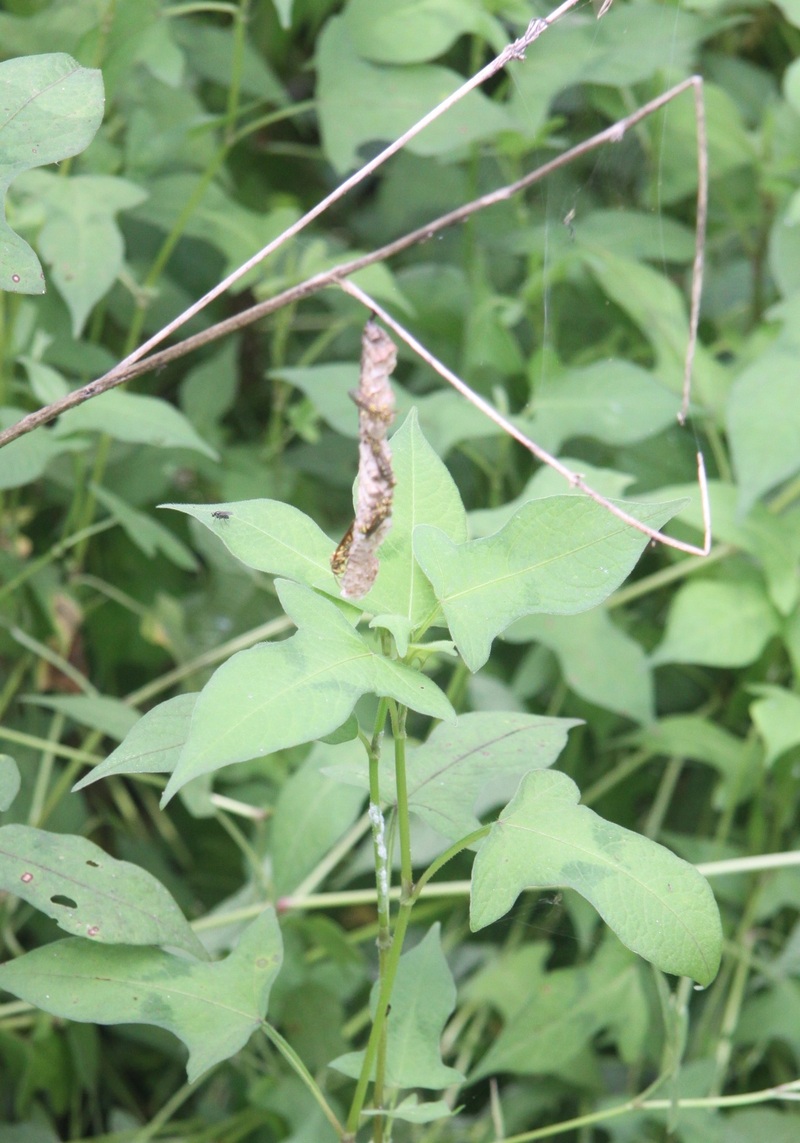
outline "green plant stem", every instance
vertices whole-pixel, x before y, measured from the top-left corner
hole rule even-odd
[[[740,1016],[750,972],[749,955],[756,937],[748,924],[746,931],[740,924],[738,947],[743,948],[744,953],[736,964],[729,989],[715,1051],[715,1074],[711,1090],[712,1094],[720,1095],[726,1077],[733,1049],[733,1038]],[[758,894],[753,892],[749,901],[746,918],[749,922],[754,912]]]
[[[63,714],[57,713],[52,720],[48,746],[44,751],[39,765],[37,769],[34,789],[28,814],[29,824],[39,825],[42,819],[42,812],[55,761],[54,744],[58,742],[66,720]]]
[[[374,1102],[377,1109],[382,1108],[387,1046],[387,1016],[405,936],[414,902],[413,869],[411,857],[408,792],[405,757],[406,727],[406,708],[381,698],[370,748],[370,814],[373,824],[379,921],[378,945],[379,953],[379,996],[364,1059],[348,1117],[348,1131],[355,1134],[364,1105],[368,1086],[374,1070]],[[395,773],[397,793],[397,812],[401,865],[400,908],[394,934],[389,930],[389,855],[386,847],[384,822],[381,810],[378,768],[380,737],[388,710],[391,716],[395,755]],[[384,1132],[383,1116],[376,1116],[372,1135],[376,1143],[382,1143]]]
[[[400,910],[390,949],[385,962],[375,1016],[359,1078],[348,1118],[348,1130],[355,1133],[365,1100],[373,1062],[380,1059],[379,1048],[385,1036],[384,1030],[393,986],[412,909],[417,899],[431,877],[454,856],[489,832],[490,826],[483,826],[453,845],[434,861],[407,894],[404,885],[400,890]],[[469,892],[469,882],[457,883],[459,894],[464,891]],[[382,1138],[382,1129],[377,1131],[380,1118],[376,1122],[376,1143]],[[395,733],[405,725],[399,718],[397,726],[393,726]],[[398,809],[401,803],[400,786],[398,781]],[[408,805],[406,788],[406,810]]]
[[[732,471],[727,449],[715,424],[709,418],[704,425],[705,435],[709,442],[719,475],[719,479],[727,483],[733,483],[735,479]]]
[[[286,1040],[266,1021],[262,1021],[262,1029],[267,1037],[284,1057],[288,1063],[306,1086],[321,1109],[326,1118],[341,1139],[345,1137],[345,1131],[334,1112],[326,1100],[322,1092],[300,1057]]]
[[[147,1125],[135,1133],[129,1143],[148,1143],[169,1121],[184,1102],[196,1093],[199,1085],[195,1083],[185,1083],[164,1104],[153,1117]]]
[[[381,980],[375,1015],[366,1049],[365,1056],[348,1116],[347,1127],[349,1134],[355,1135],[366,1098],[366,1094],[386,1020],[401,953],[413,906],[413,900],[401,900],[398,918],[393,935],[392,944],[387,954],[385,971]]]
[[[303,895],[292,894],[280,900],[282,910],[296,909],[300,910],[342,908],[368,904],[373,905],[376,901],[376,894],[374,889],[366,889]],[[468,896],[470,891],[470,881],[436,883],[427,887],[425,893],[425,899]],[[401,892],[399,886],[389,889],[389,900],[399,900]],[[415,888],[415,900],[418,899],[418,892],[420,887],[418,882]]]
[[[163,9],[162,16],[169,18],[181,17],[203,13],[223,13],[235,17],[237,13],[237,8],[235,4],[224,0],[196,0],[196,2],[190,2],[167,7]]]
[[[12,668],[0,693],[0,725],[1,727],[8,708],[22,685],[22,681],[30,666],[30,659],[26,656],[21,656]]]
[[[377,944],[382,967],[382,958],[391,943],[391,933],[389,895],[390,865],[386,839],[386,827],[381,805],[379,772],[381,736],[388,709],[388,701],[383,697],[379,703],[371,741],[365,742],[368,756],[369,772],[369,792],[370,796],[369,817],[372,827],[374,861],[375,866],[378,921],[379,926]]]
[[[76,684],[81,694],[97,697],[98,692],[80,672],[62,656],[55,651],[15,625],[9,623],[0,616],[0,625],[4,626],[11,637],[18,643],[34,653],[40,658],[55,668]]]
[[[796,477],[776,494],[767,506],[767,510],[773,514],[779,514],[784,511],[800,498],[800,477]]]
[[[406,727],[407,707],[399,707],[392,700],[389,706],[393,729],[395,772],[397,791],[397,812],[399,832],[401,871],[401,900],[411,897],[413,890],[413,871],[410,840],[410,823],[406,760]]]
[[[369,814],[365,812],[353,826],[326,855],[292,893],[290,897],[282,898],[278,905],[285,908],[293,907],[293,901],[312,894],[314,889],[319,885],[345,856],[352,852],[356,845],[370,828],[371,822]]]
[[[38,824],[42,826],[55,811],[76,780],[81,770],[81,765],[77,760],[73,759],[62,769],[52,787],[42,812],[42,817]],[[84,749],[92,752],[102,739],[102,733],[98,731],[92,731],[84,741]]]
[[[92,524],[54,545],[40,557],[30,563],[13,579],[0,588],[0,600],[11,595],[24,583],[35,575],[39,570],[58,559],[73,547],[82,543],[92,536],[117,526],[117,521],[112,518],[106,518],[103,520]]]
[[[444,853],[434,860],[425,872],[421,875],[413,889],[413,895],[414,901],[418,898],[431,878],[446,864],[459,853],[487,835],[492,827],[488,824],[474,831],[449,847]],[[451,893],[456,889],[460,890],[462,886],[466,886],[468,892],[472,882],[467,881],[446,884]],[[436,885],[427,891],[432,894],[435,889],[446,887]]]
[[[797,1100],[800,1096],[800,1079],[789,1083],[738,1095],[710,1097],[684,1098],[675,1101],[668,1099],[649,1099],[637,1097],[615,1107],[595,1112],[554,1125],[503,1138],[502,1143],[531,1143],[535,1140],[550,1138],[589,1124],[600,1123],[631,1112],[652,1111],[668,1111],[674,1107],[678,1110],[717,1110],[751,1105],[775,1099]]]
[[[581,799],[582,804],[590,806],[646,763],[653,757],[652,750],[640,750],[626,757],[611,770],[600,778],[583,792]]]
[[[102,485],[102,481],[111,451],[112,437],[107,433],[101,433],[95,452],[91,475],[86,487],[82,505],[78,512],[78,526],[84,534],[83,538],[77,546],[75,558],[78,568],[82,569],[85,563],[88,548],[89,536],[85,534],[93,519],[97,500],[96,495],[96,489]]]
[[[202,200],[210,184],[221,167],[227,154],[227,146],[222,145],[214,156],[194,187],[152,263],[141,285],[136,306],[123,350],[123,356],[128,356],[138,344],[145,319],[150,292],[161,275],[174,249],[182,235],[190,219]]]
[[[673,757],[669,760],[660,780],[656,796],[642,831],[644,836],[654,839],[658,836],[669,808],[676,786],[684,766],[684,759]]]
[[[250,0],[241,0],[233,19],[233,47],[226,110],[226,120],[224,136],[226,150],[230,148],[235,134],[235,124],[238,113],[244,67],[245,33],[249,18]]]
[[[233,24],[232,55],[222,143],[198,181],[161,247],[144,279],[142,292],[127,337],[124,355],[128,355],[138,343],[146,313],[146,302],[149,292],[159,279],[175,247],[193,214],[200,204],[209,186],[224,163],[235,138],[235,124],[239,109],[239,102],[244,64],[245,34],[249,11],[249,0],[243,0],[240,5],[219,5],[216,10],[231,14]]]
[[[469,677],[469,672],[463,660],[459,659],[456,664],[449,681],[446,693],[451,704],[457,711],[461,706],[466,690]]]
[[[67,758],[92,765],[97,765],[103,760],[100,756],[75,748],[60,744],[51,743],[48,739],[3,727],[0,731],[0,741],[6,741],[15,743],[19,745],[41,750],[52,750],[55,757]]]
[[[609,610],[629,603],[636,599],[654,592],[697,571],[707,570],[710,565],[726,558],[738,551],[734,544],[721,544],[712,548],[707,556],[688,557],[620,589],[612,594],[605,602],[603,606]]]
[[[379,702],[374,724],[372,739],[366,743],[369,763],[369,790],[370,794],[369,817],[372,826],[374,863],[375,869],[378,923],[377,945],[379,962],[379,980],[383,982],[386,976],[392,943],[390,901],[389,897],[391,870],[390,845],[387,839],[386,821],[381,806],[379,765],[382,737],[389,708],[389,701],[383,696]],[[375,1041],[375,1076],[373,1088],[373,1102],[377,1108],[383,1107],[387,1044],[386,1020],[382,1020]],[[374,1143],[382,1143],[383,1133],[383,1118],[378,1116],[374,1124]]]
[[[250,868],[254,883],[265,895],[268,889],[267,877],[265,875],[263,864],[258,854],[250,843],[247,837],[238,827],[225,812],[218,812],[215,817],[219,824],[232,840],[248,864]]]

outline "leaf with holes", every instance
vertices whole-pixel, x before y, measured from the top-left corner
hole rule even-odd
[[[282,961],[282,941],[274,911],[268,907],[244,932],[235,950],[225,960],[211,964],[187,960],[153,948],[99,946],[79,937],[54,942],[0,966],[0,987],[45,1011],[71,1020],[109,1025],[123,1023],[150,1024],[168,1030],[184,1042],[189,1051],[188,1078],[191,1083],[215,1064],[234,1055],[262,1023],[267,1011],[270,991]]]
[[[163,945],[185,950],[194,956],[204,958],[205,950],[166,888],[149,873],[135,865],[114,859],[84,837],[55,834],[24,825],[11,824],[0,828],[0,887],[24,899],[55,920],[64,931],[106,944]]]

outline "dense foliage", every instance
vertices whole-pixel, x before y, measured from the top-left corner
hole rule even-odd
[[[170,342],[232,318],[233,331],[79,406],[0,450],[0,1033],[0,1139],[320,1141],[352,1138],[436,1143],[544,1138],[726,1142],[797,1137],[783,1085],[800,1084],[800,793],[800,421],[794,316],[800,296],[800,14],[794,4],[617,0],[599,21],[584,3],[193,319]],[[548,10],[533,0],[254,0],[170,4],[157,0],[6,0],[0,15],[0,135],[0,276],[0,431],[101,375],[282,232]],[[696,73],[704,76],[709,190],[702,311],[688,424],[679,424],[697,219],[698,164],[692,91],[528,187],[359,270],[354,281],[520,430],[638,518],[692,545],[703,542],[695,453],[704,453],[713,521],[711,553],[704,558],[652,543],[542,465],[400,342],[392,445],[393,519],[375,586],[363,601],[342,602],[329,559],[352,517],[360,415],[347,393],[357,385],[365,309],[337,286],[295,292],[248,324],[243,311],[536,170]]]

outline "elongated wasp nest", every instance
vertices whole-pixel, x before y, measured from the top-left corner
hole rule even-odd
[[[331,558],[332,571],[340,580],[340,591],[343,598],[358,599],[367,594],[375,580],[379,566],[377,550],[391,527],[392,498],[395,480],[391,464],[391,451],[385,436],[395,413],[395,398],[388,380],[396,364],[396,346],[384,331],[370,318],[365,326],[362,338],[362,356],[359,388],[349,394],[359,408],[359,455],[358,488],[355,519]]]

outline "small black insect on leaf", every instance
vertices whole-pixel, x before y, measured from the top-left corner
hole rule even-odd
[[[231,519],[231,513],[227,511],[220,510],[212,511],[212,517],[219,520],[224,521]]]

